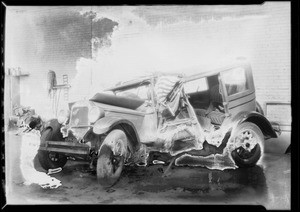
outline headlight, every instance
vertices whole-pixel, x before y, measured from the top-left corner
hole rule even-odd
[[[89,122],[93,123],[97,121],[100,118],[104,117],[104,111],[98,107],[94,106],[89,110],[89,116],[88,114]]]
[[[63,109],[59,111],[57,118],[58,122],[61,124],[65,123],[68,119],[70,114],[70,111],[69,110],[65,110]]]

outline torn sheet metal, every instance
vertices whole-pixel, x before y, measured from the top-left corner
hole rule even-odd
[[[37,184],[41,186],[43,188],[48,188],[52,189],[57,188],[62,185],[60,180],[50,176],[46,173],[37,171],[34,167],[34,159],[38,152],[40,141],[40,132],[36,130],[32,130],[31,132],[23,134],[22,136],[21,155],[20,160],[20,164],[21,172],[23,176],[25,185]]]
[[[159,106],[159,112],[163,114],[169,114],[174,117],[177,110],[179,106],[179,100],[181,95],[182,87],[182,83],[180,82],[180,78],[176,76],[162,76],[158,78],[158,79],[154,89],[156,94],[157,99]]]
[[[230,169],[234,169],[238,168],[233,159],[230,153],[236,148],[233,142],[231,129],[236,124],[231,124],[222,129],[211,131],[213,132],[205,132],[205,140],[210,144],[219,147],[224,142],[226,142],[226,145],[222,151],[216,154],[212,154],[207,156],[202,156],[185,154],[179,157],[175,161],[175,165],[180,166],[186,165],[191,166],[198,166],[205,167],[211,169],[221,170]]]
[[[227,132],[227,131],[223,129],[218,129],[220,130],[213,130],[209,132],[205,132],[205,139],[208,143],[213,145],[217,147],[219,147],[222,143],[222,141],[225,136]]]
[[[175,160],[175,165],[178,166],[182,166],[186,165],[191,166],[198,166],[205,167],[211,169],[221,170],[230,169],[234,169],[238,168],[232,158],[228,149],[229,148],[225,148],[223,154],[210,155],[205,157],[203,156],[193,156],[186,154],[181,156]]]
[[[63,126],[62,126],[60,130],[63,136],[63,138],[68,138],[68,137],[76,139],[76,141],[81,141],[86,133],[90,130],[90,127],[80,127],[82,128],[70,127],[69,125],[65,125]]]
[[[172,156],[188,150],[196,148],[197,149],[201,149],[202,147],[202,143],[197,140],[194,135],[196,135],[196,129],[191,125],[187,123],[183,124],[182,124],[175,126],[169,126],[165,131],[158,134],[158,142],[162,142],[164,143],[164,147],[159,151],[164,152],[169,152]],[[178,149],[179,148],[175,148],[175,145],[176,141],[180,141],[185,142],[185,139],[188,139],[189,143],[185,143],[188,145],[182,145],[182,148]]]
[[[199,150],[203,149],[203,142],[206,141],[210,144],[219,147],[222,143],[224,137],[227,132],[228,128],[225,130],[216,130],[212,127],[206,131],[200,125],[194,110],[187,98],[182,98],[187,100],[184,102],[189,115],[188,118],[180,120],[173,116],[173,121],[163,122],[157,134],[157,143],[163,143],[163,147],[158,151],[163,152],[168,152],[172,157],[191,150]],[[178,104],[173,103],[179,103],[179,98],[181,95],[181,89],[174,90],[176,86],[180,81],[180,77],[170,76],[164,76],[159,78],[155,88],[159,104],[163,106],[168,105],[167,109],[174,111],[174,109],[178,110]],[[186,154],[176,159],[176,164],[182,163],[186,165],[192,165],[190,166],[205,164],[209,168],[215,168],[219,169],[230,168],[236,168],[236,167],[230,155],[226,154],[227,150],[227,148],[223,154],[206,156],[194,156]],[[172,101],[168,101],[167,97],[173,92],[174,93]],[[160,108],[159,112],[162,114],[162,119],[167,119],[163,113],[164,111]],[[192,164],[187,163],[192,157]],[[228,161],[228,164],[223,164],[224,161]]]

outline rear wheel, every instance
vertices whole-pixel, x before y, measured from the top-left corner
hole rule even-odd
[[[102,186],[107,187],[113,186],[119,179],[121,175],[123,169],[126,153],[127,155],[127,138],[124,132],[117,129],[112,131],[108,134],[100,148],[99,155],[97,162],[97,177],[98,181]]]
[[[64,155],[58,153],[41,150],[39,150],[38,153],[38,158],[41,165],[45,170],[58,168],[60,167],[62,168],[67,162],[67,157]],[[52,129],[51,128],[47,128],[49,129],[44,130],[41,135],[41,144],[43,144],[48,140],[57,141],[56,137],[54,134]]]
[[[252,123],[248,122],[245,122],[238,126],[233,135],[234,143],[237,147],[237,148],[232,151],[231,154],[232,157],[238,167],[248,167],[256,165],[257,161],[260,159],[263,145],[264,141],[264,137],[262,132],[258,126]]]

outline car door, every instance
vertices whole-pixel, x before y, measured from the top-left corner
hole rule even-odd
[[[255,91],[251,67],[249,64],[242,64],[244,65],[235,66],[228,69],[220,73],[220,78],[219,80],[221,84],[223,92],[223,96],[225,100],[224,104],[225,110],[228,116],[234,117],[238,113],[242,111],[255,111],[256,106],[255,99]]]

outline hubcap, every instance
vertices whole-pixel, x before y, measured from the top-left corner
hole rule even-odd
[[[56,162],[59,160],[59,155],[56,153],[51,153],[53,152],[49,153],[49,157],[51,161]]]
[[[242,131],[236,138],[236,146],[237,148],[241,147],[247,151],[251,152],[258,142],[255,133],[251,130],[247,130],[249,129]]]
[[[115,173],[120,166],[121,156],[112,155],[111,162],[113,174]]]
[[[238,134],[235,139],[235,147],[236,151],[241,158],[245,159],[249,158],[254,154],[256,147],[258,144],[258,140],[257,136],[255,132],[249,129],[245,129]]]

